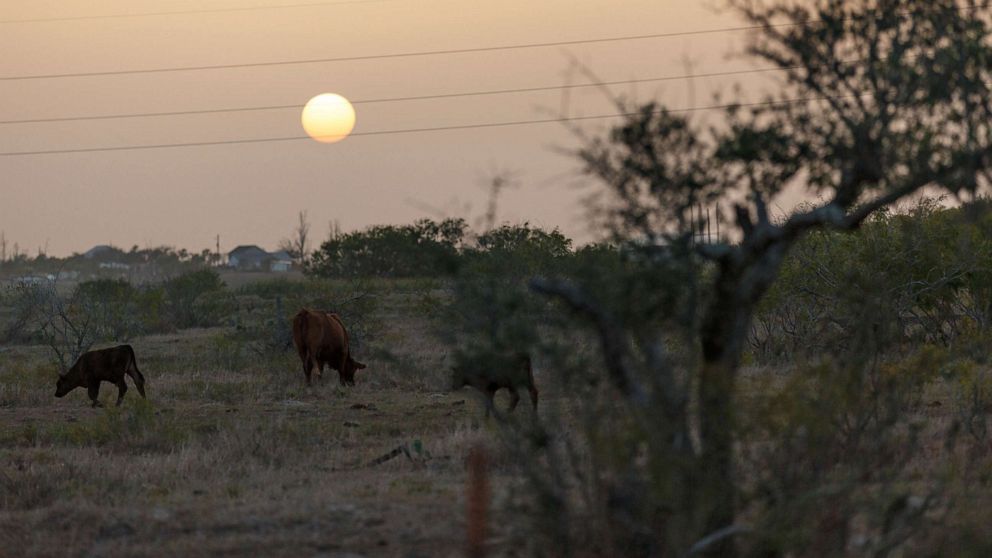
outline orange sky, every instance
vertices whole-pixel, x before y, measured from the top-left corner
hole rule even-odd
[[[316,237],[323,238],[332,219],[348,231],[375,223],[406,223],[420,217],[464,216],[474,223],[484,211],[486,178],[499,168],[514,171],[521,185],[501,198],[499,219],[555,226],[580,239],[591,238],[578,200],[596,186],[578,187],[577,161],[557,153],[555,147],[575,147],[575,139],[559,124],[414,134],[353,137],[332,146],[308,141],[0,158],[0,231],[32,252],[47,244],[50,255],[63,255],[101,243],[176,246],[197,250],[212,246],[218,233],[223,251],[250,242],[270,249],[291,231],[298,210],[307,209]],[[34,23],[0,23],[0,76],[78,72],[334,57],[556,41],[720,28],[741,24],[730,15],[715,12],[708,2],[665,0],[388,0],[374,3],[201,14]],[[740,51],[741,32],[685,37],[468,54],[204,71],[0,82],[0,120],[304,103],[318,92],[338,92],[351,100],[553,85],[581,79],[568,71],[570,55],[578,58],[606,81],[684,74],[687,56],[697,73],[751,68],[752,62],[727,55]],[[0,152],[188,142],[301,135],[298,109],[274,111],[0,126]],[[356,132],[544,118],[564,105],[561,91],[359,105]],[[190,0],[40,1],[8,0],[0,20],[296,3],[291,0]],[[761,83],[754,77],[673,81],[614,89],[641,99],[659,98],[673,107],[708,104],[713,92],[739,81],[756,93]],[[573,89],[567,104],[570,114],[599,114],[613,110],[600,91]],[[602,129],[605,123],[591,123],[589,130]]]

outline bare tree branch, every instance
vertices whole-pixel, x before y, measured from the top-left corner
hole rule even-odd
[[[623,330],[606,312],[593,302],[575,286],[565,281],[540,278],[533,278],[530,282],[530,288],[540,294],[557,298],[562,301],[572,309],[590,319],[596,328],[603,351],[606,368],[613,383],[627,399],[639,406],[649,405],[649,396],[645,389],[636,381],[628,366],[629,356],[623,336]]]

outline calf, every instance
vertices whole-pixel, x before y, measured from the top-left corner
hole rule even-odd
[[[144,389],[144,378],[137,366],[133,348],[128,344],[84,353],[67,372],[59,377],[55,396],[60,398],[77,387],[86,387],[93,407],[102,406],[98,399],[100,382],[105,381],[115,384],[119,391],[116,404],[120,406],[127,390],[127,386],[124,378],[125,374],[130,376],[142,397],[146,397]]]
[[[518,353],[508,357],[488,359],[484,366],[475,367],[463,364],[453,367],[452,390],[458,390],[466,386],[470,386],[480,391],[485,396],[486,418],[494,409],[494,396],[497,391],[504,388],[510,391],[511,399],[509,411],[513,411],[521,400],[517,388],[522,387],[526,388],[529,392],[533,407],[536,413],[539,392],[535,385],[531,360],[528,354]]]

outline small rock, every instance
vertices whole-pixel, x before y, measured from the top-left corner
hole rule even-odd
[[[356,507],[354,505],[343,503],[345,504],[332,504],[327,507],[327,513],[330,515],[334,515],[353,516],[356,511]]]
[[[157,507],[152,510],[150,514],[152,518],[158,521],[166,521],[171,518],[172,515],[170,511],[161,507]]]
[[[134,534],[134,528],[125,522],[118,522],[102,526],[99,530],[98,537],[103,538],[115,538],[129,536]]]

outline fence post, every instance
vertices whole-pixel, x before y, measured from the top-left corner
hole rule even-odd
[[[488,475],[488,457],[484,448],[479,444],[471,449],[468,458],[468,476],[466,496],[467,540],[467,557],[472,558],[483,558],[486,554],[486,543],[488,523],[488,512],[490,496],[490,489]]]

